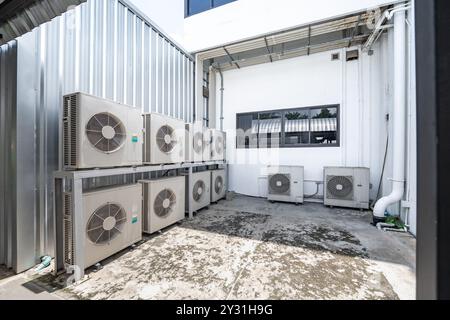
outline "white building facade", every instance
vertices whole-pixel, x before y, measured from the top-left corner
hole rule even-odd
[[[374,204],[378,198],[389,195],[392,191],[393,179],[394,130],[400,121],[404,121],[406,126],[405,169],[405,190],[402,200],[389,207],[387,211],[391,214],[399,214],[410,228],[411,233],[416,234],[416,131],[414,26],[413,3],[400,2],[400,6],[407,8],[406,23],[406,119],[395,119],[394,91],[394,13],[368,51],[363,50],[365,42],[349,41],[348,45],[337,45],[336,40],[328,40],[329,50],[326,45],[314,47],[311,43],[311,32],[327,23],[355,15],[359,19],[356,25],[359,34],[362,28],[371,35],[383,13],[399,5],[399,1],[365,0],[347,0],[343,1],[321,0],[316,1],[300,0],[247,0],[223,1],[216,6],[212,0],[208,10],[190,15],[190,0],[185,0],[184,44],[188,49],[197,53],[197,119],[206,119],[209,126],[219,128],[222,120],[224,129],[227,133],[227,154],[230,165],[229,190],[250,196],[265,197],[267,190],[267,175],[264,168],[270,164],[305,166],[305,194],[310,195],[317,193],[317,186],[323,179],[323,168],[327,166],[369,167],[371,171],[371,192],[370,197]],[[337,122],[336,135],[333,145],[313,145],[278,147],[273,148],[245,146],[240,148],[236,139],[236,131],[241,113],[278,113],[276,111],[325,106],[335,106]],[[311,31],[303,40],[310,41],[305,47],[306,52],[301,53],[298,46],[294,51],[276,52],[277,44],[270,41],[284,31],[291,36],[302,29]],[[250,63],[248,56],[249,49],[257,51],[257,42],[266,39],[267,54]],[[347,51],[358,51],[358,58],[347,60]],[[205,105],[203,85],[209,87],[208,105]],[[229,57],[229,64],[219,58],[211,66],[211,57]],[[318,191],[319,196],[323,195],[323,184]],[[300,36],[289,40],[302,41]],[[194,10],[206,10],[194,6]],[[220,97],[223,91],[223,106]],[[220,114],[223,107],[223,119]]]

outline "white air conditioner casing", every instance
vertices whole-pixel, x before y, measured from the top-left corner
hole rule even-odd
[[[150,165],[169,164],[181,163],[185,161],[185,125],[184,121],[159,114],[152,113],[150,114],[144,114],[144,157],[143,162]]]
[[[142,187],[140,184],[110,188],[92,192],[84,193],[82,197],[83,219],[83,229],[79,230],[74,230],[72,208],[69,194],[65,194],[64,207],[64,257],[66,265],[78,265],[74,251],[75,246],[83,248],[84,254],[84,264],[85,268],[92,266],[134,244],[142,240]],[[75,243],[76,239],[84,239],[84,244],[79,244]],[[83,233],[77,236],[76,232]]]
[[[63,167],[69,170],[127,166],[136,166],[142,164],[142,153],[143,135],[142,118],[140,109],[81,93],[76,93],[64,96],[63,125]]]
[[[152,234],[185,219],[185,177],[174,177],[157,180],[149,180],[141,181],[143,188],[143,210],[144,214],[143,219],[143,230],[145,233]]]
[[[203,154],[203,162],[207,162],[211,161],[211,155],[212,135],[212,130],[208,128],[203,128],[203,137],[204,141]]]
[[[186,190],[187,194],[186,197],[186,201],[191,201],[192,205],[192,210],[195,212],[200,210],[210,205],[211,201],[211,188],[210,190],[211,182],[211,171],[203,171],[205,172],[193,173],[192,176],[192,186],[190,189],[188,179],[186,179]],[[190,203],[186,202],[186,208],[189,208],[189,204]]]
[[[324,204],[327,206],[346,207],[360,209],[369,209],[370,177],[370,169],[366,168],[326,167],[324,170]]]
[[[300,166],[270,166],[267,168],[268,172],[268,200],[271,201],[287,202],[291,203],[300,204],[304,202],[304,168]]]
[[[211,132],[211,160],[214,161],[221,161],[225,160],[225,153],[226,139],[226,133],[218,130],[212,129]]]
[[[224,198],[225,198],[227,190],[227,186],[226,171],[224,170],[212,170],[211,173],[211,203],[215,203]]]
[[[198,163],[203,161],[204,140],[203,139],[203,127],[200,121],[193,124],[185,124],[186,132],[186,141],[185,146],[186,152],[186,159],[185,161],[189,163],[194,162]]]

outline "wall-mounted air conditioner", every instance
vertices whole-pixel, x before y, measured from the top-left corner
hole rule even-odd
[[[345,207],[361,209],[369,209],[370,177],[370,169],[366,168],[327,167],[324,170],[324,184],[325,188],[324,193],[324,204],[328,206]]]
[[[75,93],[64,96],[63,125],[63,165],[65,169],[82,169],[112,167],[142,165],[142,145],[143,141],[142,128],[142,118],[140,109],[135,108],[82,93]]]

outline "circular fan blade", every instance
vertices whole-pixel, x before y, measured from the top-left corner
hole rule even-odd
[[[93,116],[87,123],[85,133],[90,143],[98,150],[107,153],[111,153],[117,151],[124,145],[126,138],[125,129],[121,121],[111,114],[107,113],[100,113]]]
[[[331,177],[328,179],[327,188],[328,194],[337,199],[347,199],[352,196],[353,192],[353,182],[352,177],[336,176],[335,177]]]
[[[290,193],[291,180],[289,175],[283,174],[277,174],[269,177],[269,183],[270,189],[272,194],[281,195],[286,195]]]
[[[97,245],[105,245],[113,240],[121,233],[124,226],[127,220],[126,214],[124,209],[120,206],[116,204],[105,204],[96,210],[91,216],[88,222],[86,227],[87,235],[90,241]]]

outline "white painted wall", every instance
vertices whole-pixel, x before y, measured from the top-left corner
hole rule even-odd
[[[263,34],[327,19],[381,6],[387,4],[395,2],[395,0],[297,0],[238,0],[232,3],[184,19],[184,38],[183,43],[188,50],[196,51]]]
[[[267,164],[298,165],[305,165],[305,180],[323,180],[323,166],[360,166],[373,167],[372,182],[376,184],[381,172],[380,151],[383,147],[384,124],[385,103],[377,103],[383,92],[383,83],[386,77],[380,69],[374,68],[372,74],[365,77],[373,81],[366,83],[360,80],[365,70],[379,60],[381,52],[372,57],[364,56],[358,61],[349,62],[339,61],[331,61],[331,51],[309,56],[224,72],[225,93],[224,98],[224,108],[225,112],[224,127],[228,135],[227,143],[228,159],[231,163],[230,178],[230,189],[239,193],[254,196],[265,196],[259,192],[258,178],[264,175],[264,169]],[[235,149],[236,113],[325,105],[340,104],[341,124],[341,147],[247,150]],[[305,192],[312,195],[315,191],[315,183],[307,183]],[[363,101],[366,97],[365,90],[376,104]],[[369,146],[370,141],[375,141],[376,145]],[[376,194],[375,188],[372,193],[373,198]],[[341,51],[341,57],[345,56]]]

